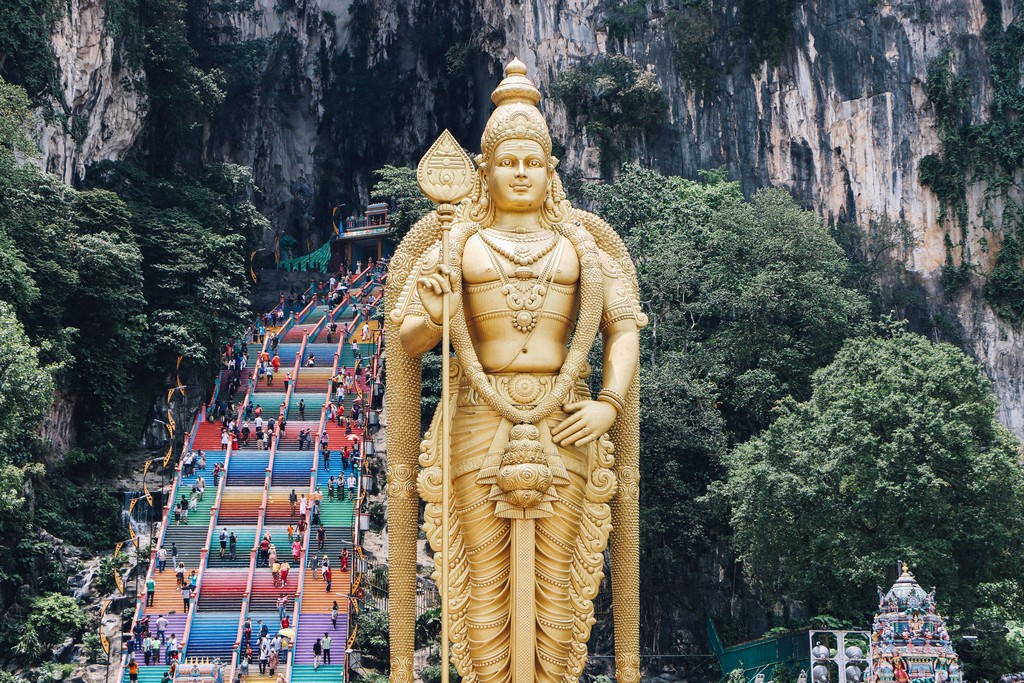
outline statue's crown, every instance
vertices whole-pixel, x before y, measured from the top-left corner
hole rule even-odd
[[[515,57],[505,68],[505,77],[493,92],[491,98],[496,107],[488,121],[481,140],[481,151],[484,158],[488,160],[499,143],[511,139],[530,139],[539,143],[546,155],[550,156],[552,147],[550,135],[545,121],[537,108],[541,98],[541,93],[527,76],[527,66]]]
[[[541,98],[541,93],[527,77],[527,66],[517,58],[513,59],[504,69],[505,77],[492,94],[491,99],[494,104],[500,106],[507,103],[518,102],[534,106],[538,104]]]

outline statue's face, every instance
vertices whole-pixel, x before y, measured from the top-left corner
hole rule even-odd
[[[548,180],[547,158],[540,144],[532,140],[507,140],[502,142],[495,148],[489,170],[487,182],[489,195],[496,208],[502,211],[516,213],[526,213],[539,210],[542,206],[547,192]]]

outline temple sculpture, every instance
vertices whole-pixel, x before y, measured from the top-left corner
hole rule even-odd
[[[602,219],[571,206],[562,188],[547,126],[537,107],[541,97],[522,62],[513,59],[491,97],[496,107],[487,123],[474,164],[446,131],[420,164],[419,184],[438,207],[410,230],[391,260],[387,290],[387,470],[392,681],[411,683],[415,617],[416,546],[419,500],[426,502],[422,525],[432,549],[445,611],[445,640],[451,640],[451,659],[466,683],[575,683],[584,668],[594,615],[593,601],[604,575],[604,552],[610,541],[617,680],[639,682],[639,459],[638,330],[647,323],[639,304],[635,268],[620,238]],[[421,356],[443,343],[442,358],[449,365],[448,338],[452,347],[446,392],[425,436],[420,429]],[[601,378],[592,396],[587,359],[599,333],[604,344]]]
[[[927,593],[917,582],[904,562],[901,575],[887,593],[879,589],[879,608],[872,627],[871,646],[871,668],[867,679],[872,683],[962,683],[962,673],[958,657],[954,650],[944,620],[937,612],[934,590]]]

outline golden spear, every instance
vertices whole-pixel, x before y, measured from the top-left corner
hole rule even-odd
[[[437,212],[441,225],[441,263],[445,277],[450,271],[450,255],[449,235],[456,209],[455,204],[469,195],[474,186],[473,163],[449,131],[445,129],[417,165],[417,180],[424,195],[437,205]],[[441,579],[442,613],[441,646],[441,665],[442,683],[449,683],[449,628],[450,518],[451,505],[449,408],[450,384],[450,286],[446,286],[442,296],[442,394],[439,406],[441,433],[439,443],[441,454],[442,488],[442,556]]]

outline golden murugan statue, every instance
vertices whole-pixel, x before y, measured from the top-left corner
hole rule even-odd
[[[638,301],[635,269],[621,240],[601,218],[571,207],[561,187],[547,127],[537,107],[541,95],[516,59],[491,97],[496,107],[485,128],[475,170],[446,132],[420,165],[420,184],[465,182],[466,192],[449,198],[415,226],[397,249],[389,269],[387,305],[388,513],[392,680],[401,683],[413,681],[418,497],[426,501],[423,524],[438,567],[445,566],[442,587],[453,661],[467,683],[575,683],[583,669],[609,533],[617,679],[629,683],[639,681],[638,380],[639,328],[647,323]],[[422,441],[420,432],[421,356],[450,335],[455,357],[448,392]],[[588,355],[600,331],[603,339],[603,387],[594,401],[586,384]]]

